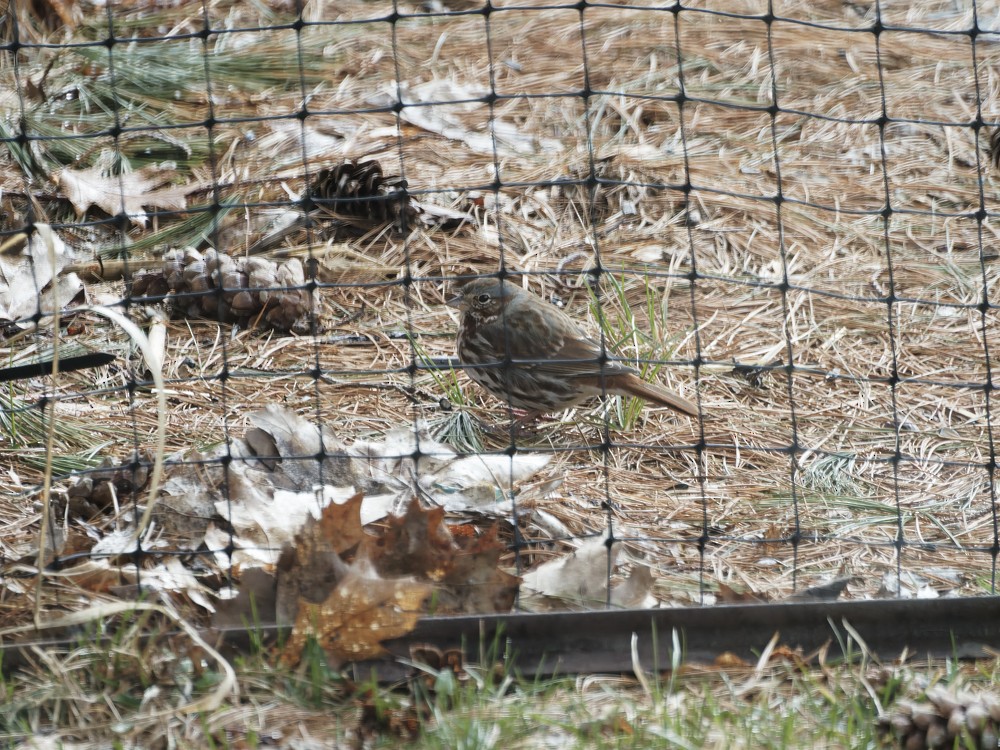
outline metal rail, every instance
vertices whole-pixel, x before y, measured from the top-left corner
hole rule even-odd
[[[411,644],[429,643],[440,649],[463,647],[467,659],[474,662],[481,653],[495,653],[497,644],[522,675],[543,677],[558,674],[631,672],[633,668],[631,641],[635,632],[639,662],[645,671],[669,668],[674,630],[678,631],[684,662],[711,663],[725,651],[752,661],[760,654],[777,631],[781,644],[810,654],[829,642],[828,656],[843,656],[843,646],[853,639],[843,624],[848,623],[870,652],[891,660],[906,651],[913,657],[981,658],[1000,652],[1000,596],[927,600],[878,600],[737,605],[671,609],[424,618],[408,636],[385,643],[394,657],[408,657]],[[382,681],[399,678],[405,671],[395,658],[356,665],[357,677],[373,672]],[[854,655],[862,648],[855,642]]]

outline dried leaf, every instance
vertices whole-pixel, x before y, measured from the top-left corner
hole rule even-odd
[[[523,588],[537,595],[522,602],[531,607],[547,608],[552,605],[545,599],[553,599],[580,604],[591,607],[603,604],[607,597],[607,577],[609,562],[609,551],[604,537],[595,537],[586,540],[571,554],[546,562],[525,574],[523,578]],[[620,544],[615,544],[610,551],[610,565],[614,567]]]
[[[121,573],[116,566],[112,566],[108,558],[97,558],[87,560],[60,572],[60,578],[65,580],[83,589],[98,593],[105,593],[121,583]]]
[[[216,610],[212,618],[212,626],[216,628],[238,628],[275,622],[276,594],[276,582],[274,576],[260,568],[250,568],[241,575],[239,583],[239,593],[235,598],[222,600],[216,603]]]
[[[509,612],[515,603],[520,582],[520,578],[499,568],[500,557],[507,550],[506,545],[497,539],[497,528],[493,527],[479,538],[459,537],[459,547],[438,591],[436,613],[468,613]]]
[[[775,662],[790,661],[800,666],[804,666],[805,662],[801,648],[793,648],[783,644],[778,644],[770,655],[769,662]]]
[[[505,500],[506,493],[515,485],[531,478],[551,461],[553,455],[520,452],[514,456],[481,454],[452,458],[433,468],[429,467],[421,473],[419,482],[422,489],[447,511],[458,512],[471,510],[486,513],[508,513],[510,506],[509,501]]]
[[[457,548],[443,523],[444,509],[438,507],[425,511],[414,497],[403,516],[389,518],[386,529],[381,537],[366,542],[367,553],[376,569],[383,575],[414,575],[430,581],[439,582],[445,578]]]
[[[202,457],[200,453],[194,452],[189,457],[190,464],[178,466],[167,475],[163,484],[161,497],[154,512],[157,524],[171,535],[190,540],[197,540],[209,530],[210,523],[216,512],[215,504],[216,492],[208,477],[217,476],[220,480],[223,475],[221,470],[206,467],[199,471],[191,471],[188,466],[197,466]]]
[[[215,600],[214,593],[199,581],[197,577],[178,556],[167,556],[162,562],[150,567],[139,567],[132,563],[115,565],[116,583],[109,591],[115,596],[134,599],[144,596],[149,596],[154,592],[168,592],[183,593],[193,602],[209,612],[215,612]]]
[[[262,483],[256,485],[250,477],[238,472],[231,472],[229,487],[235,499],[229,501],[221,500],[216,502],[216,511],[232,525],[236,533],[234,543],[241,548],[258,547],[257,557],[268,563],[276,562],[284,545],[290,543],[303,529],[327,512],[340,513],[336,508],[340,502],[350,502],[356,499],[352,488],[321,487],[321,492],[293,492],[285,490],[273,490]]]
[[[432,591],[432,586],[407,578],[386,579],[377,575],[366,560],[350,566],[338,561],[336,565],[339,581],[329,597],[319,605],[301,599],[292,633],[282,656],[282,663],[288,666],[298,664],[304,645],[314,637],[331,658],[338,662],[371,659],[385,654],[382,641],[403,636],[414,628],[423,610],[423,603]]]
[[[19,253],[12,255],[0,254],[0,319],[17,320],[28,318],[40,311],[51,312],[55,309],[65,307],[83,288],[82,283],[74,273],[59,277],[53,287],[53,281],[66,265],[76,260],[76,253],[70,248],[46,224],[35,224],[35,231]],[[50,259],[50,254],[54,260],[54,266]]]
[[[332,503],[323,510],[318,519],[309,516],[290,542],[286,542],[277,561],[276,621],[283,626],[294,622],[298,614],[300,602],[320,603],[327,598],[339,580],[341,569],[340,552],[354,547],[365,535],[360,526],[359,514],[362,497],[359,492],[345,502],[346,508]],[[338,519],[352,518],[357,515],[359,520],[351,521],[346,537],[341,536],[336,524]]]
[[[767,598],[750,591],[739,591],[722,582],[718,582],[718,591],[716,595],[716,601],[720,604],[746,604],[766,602]]]
[[[67,167],[57,173],[56,178],[66,197],[73,205],[79,215],[84,215],[91,206],[96,206],[112,216],[124,212],[135,224],[145,225],[147,218],[144,206],[167,210],[182,210],[186,208],[186,188],[177,186],[155,189],[172,179],[173,173],[155,164],[130,173],[118,175],[110,174],[101,165],[80,171]]]
[[[657,602],[652,593],[654,582],[651,569],[648,565],[640,564],[634,564],[627,579],[613,587],[611,594],[611,602],[613,606],[629,609],[653,608]]]
[[[402,517],[390,517],[382,538],[366,540],[366,554],[382,575],[410,575],[435,583],[437,592],[435,613],[477,613],[510,611],[516,597],[519,579],[499,569],[499,560],[506,547],[497,540],[495,528],[478,538],[463,537],[457,542],[443,523],[444,511],[441,507],[424,510],[414,498]]]
[[[264,456],[272,461],[277,457],[281,472],[290,481],[281,485],[287,489],[309,490],[320,483],[340,487],[359,487],[358,482],[352,471],[351,462],[346,456],[344,446],[326,430],[322,430],[311,422],[282,406],[270,405],[247,416],[257,429],[263,431],[272,440],[266,441],[263,436],[254,434],[252,446],[265,451]],[[323,462],[303,459],[320,455],[327,456]]]
[[[747,669],[752,668],[752,664],[741,657],[732,652],[727,651],[720,654],[714,659],[714,665],[722,669]]]
[[[339,555],[354,549],[362,540],[368,537],[362,528],[361,511],[364,498],[361,493],[356,493],[341,504],[332,503],[326,507],[322,513],[318,522],[319,528],[325,539],[329,541],[332,547]]]

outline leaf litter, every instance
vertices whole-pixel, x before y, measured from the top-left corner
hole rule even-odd
[[[421,614],[508,612],[516,601],[520,579],[503,565],[509,547],[498,535],[499,521],[511,512],[506,495],[546,466],[551,456],[526,452],[513,456],[458,456],[453,449],[409,428],[390,431],[382,440],[360,440],[349,446],[285,407],[272,406],[250,414],[246,435],[212,451],[173,455],[141,549],[157,558],[159,550],[173,554],[136,567],[133,524],[143,509],[120,504],[112,530],[98,534],[85,561],[64,569],[58,578],[97,593],[133,587],[171,598],[181,597],[218,616],[218,625],[259,622],[293,626],[287,659],[296,662],[305,637],[316,637],[336,660],[375,657],[380,641],[406,633]],[[175,553],[212,550],[214,566],[185,567]],[[445,519],[446,512],[472,516],[474,532],[453,535]],[[232,583],[225,587],[211,586],[221,575]],[[250,582],[249,592],[241,591],[244,577]]]
[[[593,181],[591,169],[579,169],[580,153],[596,159],[600,188],[584,202],[570,183],[482,193],[440,189],[441,185],[483,185],[484,114],[473,107],[406,107],[450,116],[408,125],[400,154],[394,113],[358,113],[348,136],[310,140],[309,152],[320,166],[375,153],[405,158],[412,187],[474,226],[476,231],[400,238],[376,233],[353,242],[350,250],[379,268],[376,289],[324,288],[323,325],[367,347],[313,345],[175,324],[166,367],[184,376],[172,395],[184,428],[172,436],[172,448],[193,465],[172,477],[143,550],[192,549],[192,539],[224,554],[215,567],[233,566],[241,590],[275,566],[276,541],[296,534],[262,512],[219,512],[229,473],[244,500],[264,501],[255,480],[286,482],[272,496],[314,508],[303,524],[355,489],[387,501],[364,510],[374,527],[405,511],[393,464],[413,470],[425,463],[368,450],[375,494],[351,482],[334,493],[296,484],[281,471],[267,470],[267,449],[239,452],[224,471],[206,463],[231,454],[208,450],[233,423],[233,413],[215,405],[214,375],[220,357],[242,366],[280,371],[290,363],[337,374],[334,388],[276,378],[226,381],[240,421],[255,403],[294,403],[319,391],[343,434],[387,434],[409,407],[406,351],[389,336],[411,321],[433,356],[449,353],[451,321],[441,303],[439,277],[494,270],[502,252],[508,267],[528,273],[550,298],[586,318],[586,303],[563,272],[592,271],[597,248],[604,266],[632,275],[628,301],[640,311],[649,282],[670,311],[672,329],[684,333],[674,358],[693,359],[693,329],[702,340],[699,390],[706,401],[706,422],[692,427],[647,412],[628,439],[605,456],[559,453],[590,437],[570,416],[543,438],[557,449],[544,471],[566,481],[558,494],[543,491],[551,476],[524,479],[515,500],[488,480],[472,493],[484,509],[505,507],[551,548],[568,549],[603,526],[606,498],[646,538],[627,547],[656,550],[654,588],[658,602],[715,601],[690,571],[715,565],[718,597],[781,595],[792,587],[789,565],[817,580],[860,570],[874,575],[848,577],[851,596],[981,593],[987,559],[972,552],[987,538],[991,503],[983,489],[984,406],[954,384],[982,382],[979,322],[961,307],[995,286],[996,268],[976,237],[977,227],[938,213],[893,218],[896,297],[927,296],[956,304],[951,309],[898,305],[902,377],[949,373],[949,387],[900,385],[904,419],[894,426],[886,393],[867,380],[884,376],[887,358],[885,309],[870,297],[887,294],[885,232],[872,215],[824,214],[791,200],[778,228],[771,203],[740,196],[772,194],[775,154],[765,119],[767,66],[756,64],[762,45],[745,24],[714,16],[683,27],[684,42],[703,51],[689,84],[704,102],[682,132],[676,110],[640,94],[672,87],[672,52],[649,59],[640,39],[673,39],[671,15],[617,8],[613,19],[596,11],[586,16],[588,38],[605,41],[606,65],[594,66],[595,90],[633,83],[641,96],[595,97],[593,121],[576,108],[518,98],[500,104],[498,119],[517,123],[523,135],[504,149],[504,183],[568,176]],[[781,113],[778,144],[789,197],[859,211],[882,189],[864,182],[879,169],[863,130],[845,122],[801,121]],[[982,184],[972,137],[962,128],[900,128],[893,122],[886,128],[894,199],[900,204],[978,210]],[[894,115],[935,111],[943,121],[968,122],[959,63],[941,38],[898,34],[898,69],[889,70]],[[784,107],[854,109],[839,94],[849,85],[860,107],[880,111],[864,34],[855,34],[842,53],[853,69],[846,84],[826,58],[791,53]],[[240,148],[222,148],[219,179],[253,185],[255,201],[285,200],[278,179],[303,180],[296,166],[266,185],[247,179],[278,156],[255,152],[249,134]],[[529,74],[511,64],[506,83],[545,93],[560,85],[574,91],[573,66],[538,44]],[[367,106],[365,96],[397,75],[375,66],[362,87],[344,85],[314,92],[310,109],[338,111]],[[121,456],[133,448],[126,436],[150,426],[141,397],[130,416],[95,396],[100,421],[116,421]],[[788,394],[796,399],[805,486],[794,488],[787,458]],[[779,53],[814,50],[825,31],[786,24],[773,30]],[[92,537],[116,526],[128,536],[133,496],[126,490],[90,526]],[[419,89],[419,76],[450,77],[440,70],[420,74],[407,88],[416,103],[449,93],[478,96],[476,85]],[[299,106],[299,79],[288,96],[280,85],[255,105],[276,113]],[[446,51],[463,60],[482,60],[482,45],[453,30]],[[782,278],[785,259],[793,291],[787,320],[777,313],[772,284]],[[598,544],[574,550],[575,565],[596,570],[610,552]],[[688,202],[668,187],[688,178],[735,192],[729,196],[695,187]],[[921,457],[892,478],[883,460],[886,450]],[[602,600],[602,588],[578,584],[548,595]],[[60,607],[79,590],[53,576],[49,604]],[[792,388],[780,357],[790,346],[804,362]],[[5,507],[13,528],[27,536],[23,497]],[[543,13],[533,27],[549,41],[565,25]],[[476,394],[464,408],[494,419],[500,408]],[[397,272],[404,264],[432,280],[401,287]],[[686,276],[694,253],[699,257],[697,311]],[[900,525],[911,544],[895,555],[885,546]],[[701,440],[712,446],[698,462],[677,448]],[[551,151],[534,145],[556,131],[569,146]],[[823,466],[822,449],[851,457],[843,466]],[[116,571],[129,557],[111,543],[108,571]],[[6,584],[30,591],[16,571],[4,570]],[[550,550],[534,549],[525,567],[531,572]],[[189,380],[185,357],[209,378]],[[326,459],[321,474],[343,469],[343,461]],[[342,279],[371,284],[354,266]],[[96,384],[123,388],[122,381],[102,374]],[[364,15],[366,9],[349,1],[341,12]],[[574,127],[592,121],[585,144]],[[233,467],[245,460],[259,462],[252,472]],[[933,47],[928,62],[912,45]],[[941,75],[956,86],[927,85]],[[431,488],[446,499],[453,485]],[[197,101],[172,104],[189,113]],[[305,132],[323,132],[311,117]],[[434,413],[427,400],[415,413]],[[706,538],[705,558],[695,549]]]

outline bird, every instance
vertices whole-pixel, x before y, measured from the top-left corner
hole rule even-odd
[[[562,411],[604,394],[634,396],[692,417],[699,417],[698,407],[687,399],[656,384],[642,380],[636,369],[607,356],[600,342],[588,336],[572,318],[560,309],[510,281],[492,277],[483,277],[465,283],[446,304],[460,311],[461,316],[456,345],[457,358],[471,379],[515,410],[523,412],[516,422],[527,423],[546,413]]]

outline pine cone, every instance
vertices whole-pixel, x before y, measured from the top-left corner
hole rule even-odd
[[[181,251],[173,250],[164,255],[163,270],[138,277],[133,284],[133,301],[144,296],[162,296],[164,288],[169,291],[173,317],[206,318],[223,322],[244,324],[264,320],[275,329],[283,331],[308,331],[312,297],[306,286],[305,275],[301,260],[293,258],[280,264],[260,257],[234,257],[212,250],[202,253],[192,248]]]
[[[407,182],[398,176],[384,177],[380,163],[372,161],[359,164],[349,160],[335,167],[321,170],[308,188],[302,201],[275,218],[266,232],[246,250],[249,256],[261,254],[309,228],[313,231],[313,240],[328,241],[344,230],[356,233],[391,224],[397,231],[407,231],[418,215],[406,192]]]
[[[380,163],[372,161],[359,164],[349,161],[332,168],[321,170],[316,176],[310,188],[306,206],[307,211],[317,207],[320,218],[361,220],[369,224],[392,223],[399,229],[404,230],[415,214],[406,192],[407,184],[405,180],[397,176],[384,177]]]
[[[113,506],[116,499],[120,506],[133,502],[133,494],[141,491],[147,485],[152,458],[148,453],[133,455],[132,459],[116,466],[107,458],[102,468],[81,477],[67,492],[67,501],[70,512],[85,518],[90,518]]]
[[[1000,697],[990,693],[978,695],[953,691],[941,685],[936,685],[926,689],[924,701],[899,700],[891,712],[879,718],[880,729],[893,735],[900,747],[910,750],[929,748],[951,747],[957,742],[965,742],[964,738],[971,737],[983,748],[997,748],[1000,723]]]

